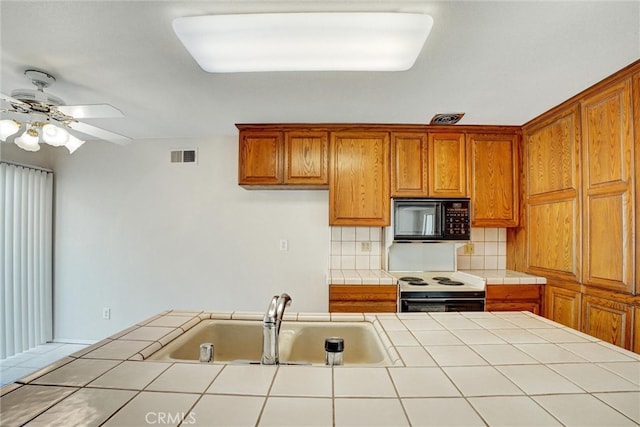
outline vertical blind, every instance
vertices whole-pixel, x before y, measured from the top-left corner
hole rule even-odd
[[[46,171],[2,162],[0,168],[0,359],[22,352],[52,339],[52,217],[53,173]]]

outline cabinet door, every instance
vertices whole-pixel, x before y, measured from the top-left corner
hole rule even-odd
[[[631,293],[634,291],[633,274],[633,216],[634,202],[632,172],[633,145],[631,139],[631,80],[627,79],[584,100],[582,104],[583,174],[583,219],[584,229],[583,252],[583,283],[616,291]]]
[[[274,185],[283,183],[283,133],[279,131],[240,131],[239,152],[239,185]]]
[[[285,142],[284,183],[290,185],[328,185],[328,132],[324,131],[287,131],[285,134]]]
[[[389,133],[376,131],[367,132],[361,131],[344,131],[331,133],[331,149],[329,202],[330,216],[329,221],[330,225],[388,226],[390,222],[390,205],[389,164],[390,144]]]
[[[428,197],[428,143],[426,133],[407,133],[391,132],[391,197]]]
[[[557,287],[550,285],[546,285],[545,290],[545,317],[559,323],[580,331],[581,295],[580,291]]]
[[[329,285],[329,312],[397,312],[397,285]]]
[[[631,348],[631,332],[633,313],[633,307],[626,304],[592,296],[588,295],[584,295],[583,300],[583,332],[610,343],[629,349]]]
[[[430,133],[428,137],[429,145],[429,194],[433,197],[467,197],[467,172],[465,142],[465,137],[463,133]]]
[[[496,285],[492,284],[486,286],[486,296],[485,311],[529,311],[535,314],[540,314],[541,292],[541,285],[535,284],[512,284]]]
[[[580,116],[579,106],[576,102],[547,117],[523,128],[525,185],[526,215],[528,219],[525,223],[527,238],[526,262],[527,270],[542,275],[574,282],[581,281],[581,204],[579,196],[580,192]]]
[[[486,286],[486,298],[487,302],[494,300],[498,301],[531,300],[539,302],[541,295],[541,285],[537,284],[513,284],[495,285],[491,284]]]
[[[471,222],[472,226],[509,227],[518,226],[518,189],[519,158],[518,153],[518,137],[514,135],[504,135],[470,134],[468,140],[470,159],[470,177],[472,217]]]

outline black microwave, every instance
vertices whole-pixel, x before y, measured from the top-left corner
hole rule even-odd
[[[393,208],[393,229],[395,242],[430,241],[445,241],[450,240],[465,241],[470,239],[470,202],[469,198],[445,199],[437,199],[426,198],[422,199],[394,199]]]

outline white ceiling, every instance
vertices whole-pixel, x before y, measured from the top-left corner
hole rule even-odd
[[[1,93],[9,94],[13,89],[31,87],[22,72],[27,68],[42,69],[58,77],[56,84],[46,90],[72,104],[108,103],[122,110],[126,118],[85,121],[136,139],[179,138],[205,138],[217,135],[236,135],[235,123],[299,122],[426,123],[437,112],[467,112],[461,124],[521,124],[640,58],[640,1],[493,1],[361,1],[355,0],[303,1],[203,1],[14,1],[0,0]],[[199,68],[172,32],[171,21],[177,17],[219,13],[280,12],[291,11],[397,11],[430,13],[434,19],[433,29],[413,69],[405,72],[333,72],[208,74]]]

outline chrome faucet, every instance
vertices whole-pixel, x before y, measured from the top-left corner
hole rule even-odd
[[[291,298],[288,294],[284,293],[282,295],[273,297],[263,319],[263,347],[261,363],[265,365],[274,365],[279,363],[279,350],[278,341],[281,323],[284,313],[286,307],[291,304]]]

